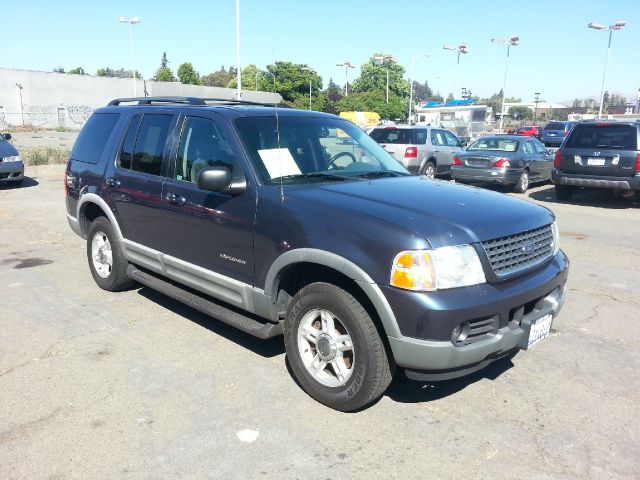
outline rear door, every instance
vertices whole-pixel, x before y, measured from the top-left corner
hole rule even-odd
[[[436,159],[437,163],[437,171],[440,172],[444,167],[445,171],[449,165],[449,169],[453,159],[451,147],[449,147],[445,130],[439,129],[431,129],[431,142],[433,149],[433,155]]]
[[[169,111],[159,111],[154,109],[153,113],[143,112],[133,115],[130,122],[117,159],[113,176],[106,178],[104,190],[110,197],[114,205],[114,211],[124,238],[133,242],[158,250],[162,245],[162,237],[167,225],[161,209],[162,187],[168,164],[168,139],[178,116]]]
[[[591,175],[624,177],[635,175],[635,165],[638,149],[638,128],[634,125],[610,123],[595,123],[591,124],[578,124],[572,130],[562,150],[561,168],[563,172]]]
[[[523,152],[526,162],[529,166],[530,173],[530,177],[531,181],[537,181],[541,178],[543,171],[543,165],[539,161],[540,155],[536,151],[532,140],[526,140],[523,144]]]

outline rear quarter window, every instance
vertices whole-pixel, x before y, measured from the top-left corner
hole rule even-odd
[[[86,163],[95,164],[99,163],[100,158],[113,129],[120,117],[120,113],[98,113],[91,116],[80,133],[73,148],[70,159]]]
[[[574,127],[566,143],[566,148],[598,149],[621,150],[637,150],[637,128],[629,125],[581,125]]]

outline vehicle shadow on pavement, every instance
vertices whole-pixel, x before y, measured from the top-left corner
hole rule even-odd
[[[265,340],[259,339],[202,313],[188,306],[165,295],[147,287],[142,287],[136,293],[155,303],[186,319],[195,323],[210,331],[231,341],[265,358],[270,358],[283,354],[285,351],[283,337],[281,336]]]
[[[553,185],[549,187],[529,193],[529,197],[541,202],[560,203],[587,206],[614,209],[622,209],[631,208],[640,206],[640,198],[637,194],[635,198],[625,198],[614,195],[611,191],[603,189],[599,190],[579,190],[575,192],[570,201],[559,201],[556,197]]]
[[[513,353],[495,361],[483,369],[468,375],[456,379],[428,382],[413,381],[407,378],[402,370],[397,371],[392,382],[385,395],[394,401],[402,403],[416,403],[427,402],[440,399],[452,395],[477,382],[485,379],[494,380],[508,370],[514,366],[512,359],[518,352]]]
[[[20,184],[8,183],[0,183],[0,189],[7,189],[5,190],[14,189],[20,189],[38,186],[39,182],[34,178],[25,176]]]

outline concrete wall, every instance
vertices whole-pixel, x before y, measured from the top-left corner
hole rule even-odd
[[[126,79],[85,75],[76,75],[0,68],[0,129],[10,126],[29,125],[46,128],[64,127],[74,129],[80,129],[94,110],[105,105],[114,98],[133,97],[133,79]],[[146,88],[148,96],[191,96],[205,98],[233,99],[236,92],[234,89],[187,85],[176,82],[160,82],[136,80],[137,96],[143,96]],[[282,100],[280,95],[268,92],[243,91],[243,100],[267,103],[274,103]]]

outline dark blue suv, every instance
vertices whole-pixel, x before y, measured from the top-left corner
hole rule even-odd
[[[411,175],[362,130],[344,119],[328,114],[222,100],[214,101],[191,98],[118,99],[93,114],[76,141],[66,172],[66,202],[70,227],[87,241],[88,264],[98,286],[114,292],[140,282],[259,338],[283,335],[291,370],[303,389],[320,402],[344,412],[358,409],[381,397],[398,366],[411,378],[421,380],[447,379],[467,374],[519,349],[527,349],[547,336],[564,299],[569,260],[559,249],[555,218],[548,209],[498,193]]]

